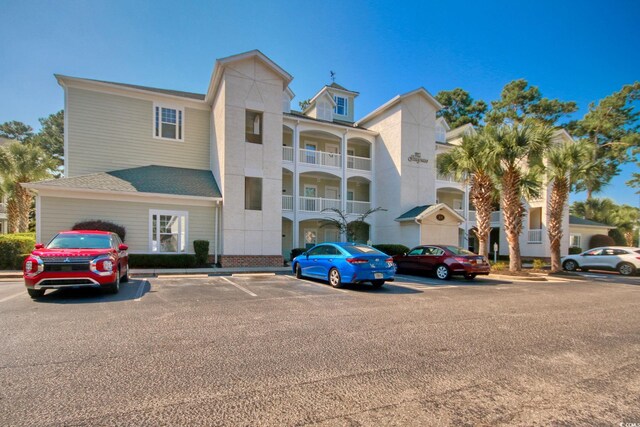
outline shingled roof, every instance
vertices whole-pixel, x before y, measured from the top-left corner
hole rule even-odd
[[[601,223],[586,219],[577,216],[571,215],[570,214],[569,220],[569,224],[572,225],[588,226],[599,227],[604,227],[612,229],[616,227]]]
[[[211,171],[163,166],[152,165],[148,166],[84,175],[75,177],[50,180],[38,182],[30,185],[35,188],[68,189],[78,189],[112,191],[130,193],[150,193],[181,196],[190,196],[212,198],[221,198],[221,192]]]

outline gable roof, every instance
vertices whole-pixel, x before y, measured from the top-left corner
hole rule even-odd
[[[86,82],[111,87],[130,89],[147,92],[157,93],[165,95],[173,96],[191,99],[193,100],[204,101],[205,95],[203,94],[159,88],[137,85],[115,82],[100,80],[75,77],[58,74],[54,74],[55,77],[62,86],[62,83],[78,81],[81,82]]]
[[[367,122],[381,114],[394,106],[403,100],[407,98],[416,94],[420,94],[429,102],[436,107],[436,110],[440,111],[443,107],[425,88],[421,87],[419,88],[401,95],[397,95],[393,98],[364,117],[355,123],[359,124],[363,124]]]
[[[570,214],[569,219],[569,225],[573,225],[604,228],[613,229],[617,227],[601,223],[590,220],[576,216]]]
[[[444,127],[447,132],[450,131],[450,127],[448,123],[444,117],[438,117],[436,120],[436,124],[438,124],[438,123],[444,126]]]
[[[324,87],[330,87],[328,88],[336,89],[342,91],[351,93],[357,95],[359,95],[359,92],[349,90],[342,86],[334,82],[333,82],[329,85]]]
[[[476,131],[474,127],[470,122],[466,124],[458,127],[454,129],[449,131],[446,133],[446,137],[447,141],[448,141],[459,138],[463,136],[468,133],[476,133]]]
[[[452,214],[460,221],[464,221],[464,218],[453,209],[447,205],[443,203],[440,203],[432,205],[425,205],[417,206],[404,213],[394,220],[399,222],[420,220],[426,216],[436,212],[444,209],[448,211]]]
[[[210,103],[212,102],[223,73],[225,67],[232,63],[251,58],[255,58],[259,60],[282,78],[284,82],[283,86],[283,90],[285,90],[293,79],[292,76],[260,51],[256,49],[250,51],[222,58],[216,60],[205,100]]]
[[[334,107],[337,105],[335,101],[331,95],[330,95],[326,86],[325,86],[312,98],[310,99],[308,104],[304,110],[303,113],[304,113],[313,107],[318,99],[324,95],[325,97],[329,99],[330,102],[332,107]]]
[[[183,196],[213,198],[221,198],[220,190],[211,171],[194,169],[150,165],[146,166],[92,174],[73,177],[48,180],[35,183],[21,184],[26,187],[37,189],[64,189],[108,191],[112,192],[158,194],[177,196]]]

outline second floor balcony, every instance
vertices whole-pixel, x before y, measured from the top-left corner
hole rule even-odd
[[[327,209],[336,209],[340,210],[342,206],[342,200],[338,199],[325,198],[321,197],[299,197],[297,203],[298,211],[303,212],[320,213]],[[367,212],[371,207],[371,203],[368,201],[347,200],[347,205],[346,212],[350,214],[361,214]],[[285,211],[292,211],[295,203],[293,195],[282,195],[282,209]]]
[[[342,168],[342,155],[338,153],[317,150],[305,149],[299,149],[298,154],[297,161],[304,164],[335,168]],[[372,162],[371,158],[347,154],[347,169],[366,171],[372,171]],[[294,148],[289,146],[282,146],[282,159],[286,162],[293,162],[295,158]]]

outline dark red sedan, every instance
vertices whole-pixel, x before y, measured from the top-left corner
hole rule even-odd
[[[464,249],[456,246],[442,245],[424,245],[413,248],[406,254],[393,256],[393,259],[397,266],[397,272],[433,272],[440,279],[445,280],[449,279],[453,275],[462,275],[465,279],[470,280],[474,279],[478,275],[488,275],[490,271],[490,266],[486,258]]]

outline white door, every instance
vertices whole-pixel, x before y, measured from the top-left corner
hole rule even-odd
[[[341,208],[338,193],[338,187],[331,187],[327,186],[325,189],[325,197],[326,199],[324,208],[334,208],[339,209]]]

